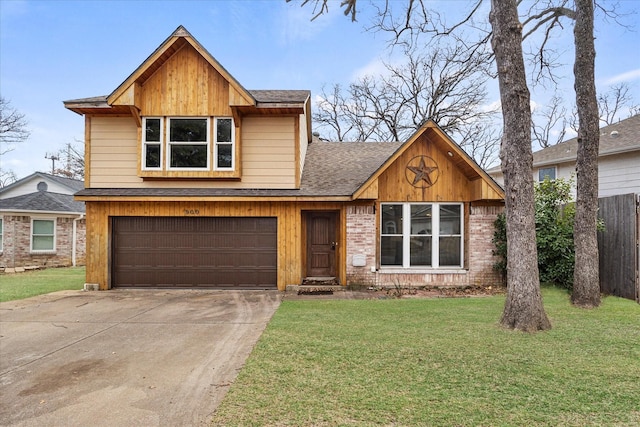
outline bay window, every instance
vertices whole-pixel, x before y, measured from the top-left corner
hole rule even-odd
[[[452,268],[461,268],[463,264],[463,205],[448,203],[383,203],[381,207],[381,216],[380,257],[382,267],[391,266],[406,268],[414,267],[433,268],[447,267]]]

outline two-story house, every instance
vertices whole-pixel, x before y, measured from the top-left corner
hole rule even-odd
[[[313,139],[309,90],[247,90],[181,26],[110,95],[66,101],[65,107],[85,117],[85,188],[75,196],[86,203],[87,227],[87,282],[105,290],[114,287],[143,287],[270,288],[282,290],[310,278],[334,281],[343,285],[430,285],[453,286],[500,283],[500,279],[492,269],[491,239],[494,219],[503,207],[503,190],[433,122],[428,122],[405,142],[331,143]]]

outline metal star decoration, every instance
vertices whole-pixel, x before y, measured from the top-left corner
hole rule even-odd
[[[411,180],[407,171],[407,179],[413,186],[425,188],[430,187],[435,184],[439,176],[439,169],[435,161],[431,158],[427,156],[417,156],[410,160],[406,167],[408,171],[412,172],[415,176]],[[419,158],[419,162],[415,160]]]

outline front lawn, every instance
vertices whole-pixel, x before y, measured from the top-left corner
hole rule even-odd
[[[556,289],[544,289],[545,308],[554,327],[545,333],[527,334],[506,330],[497,325],[504,303],[504,296],[480,298],[440,299],[284,301],[271,321],[239,376],[214,416],[213,426],[498,426],[640,426],[640,306],[633,301],[612,297],[605,298],[601,308],[587,311],[571,307],[566,292]]]
[[[64,290],[82,290],[85,282],[85,267],[69,267],[67,268],[51,268],[20,273],[8,274],[4,274],[0,275],[0,302],[21,299],[52,292]]]

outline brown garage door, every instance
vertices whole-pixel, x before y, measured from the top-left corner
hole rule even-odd
[[[185,217],[113,217],[112,222],[112,286],[117,287],[209,288],[263,289],[276,287],[277,277],[277,218]]]

